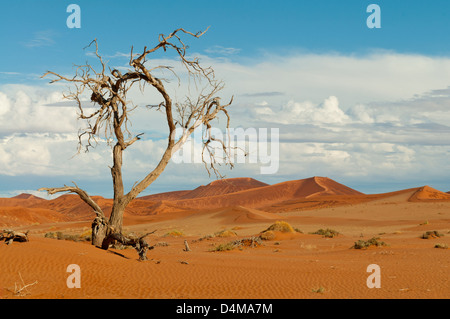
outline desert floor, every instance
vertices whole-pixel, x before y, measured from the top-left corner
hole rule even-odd
[[[125,218],[124,231],[137,233],[158,230],[146,238],[155,248],[147,253],[149,261],[139,262],[136,251],[129,249],[111,249],[106,251],[93,247],[90,243],[44,238],[44,233],[60,231],[69,234],[80,234],[91,228],[88,221],[47,224],[22,225],[14,228],[20,230],[30,230],[30,241],[25,243],[0,244],[0,298],[199,298],[268,299],[333,298],[450,298],[450,249],[433,248],[438,243],[450,245],[450,202],[411,202],[406,200],[411,194],[402,193],[372,201],[311,210],[288,211],[277,214],[277,219],[286,221],[304,233],[279,233],[275,239],[263,241],[263,245],[255,248],[246,247],[229,251],[212,251],[216,246],[233,240],[257,235],[273,223],[273,218],[259,219],[248,210],[236,208],[219,212],[164,214],[157,216],[137,216]],[[389,245],[364,250],[350,249],[357,240],[378,237]],[[371,264],[378,264],[381,270],[381,288],[368,288],[366,281],[370,274],[366,268]],[[67,279],[72,274],[66,271],[69,264],[78,264],[81,270],[81,288],[68,288]],[[341,234],[331,239],[309,233],[321,228],[336,229]],[[199,240],[207,235],[228,229],[234,230],[238,237],[215,237]],[[437,230],[445,236],[423,240],[420,235],[429,230]],[[176,229],[184,234],[178,237],[166,235]],[[184,251],[184,239],[188,242],[191,252]],[[30,285],[18,293],[19,288]]]

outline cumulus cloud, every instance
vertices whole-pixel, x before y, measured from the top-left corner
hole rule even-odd
[[[315,125],[347,122],[349,118],[339,106],[339,102],[336,96],[331,96],[318,105],[308,101],[304,102],[298,102],[290,101],[279,109],[275,111],[266,104],[261,107],[252,108],[252,113],[261,120],[274,123],[289,124],[301,124],[310,123]]]
[[[63,100],[61,92],[43,90],[37,87],[25,86],[20,85],[14,86],[9,85],[0,87],[0,121],[2,124],[0,128],[0,134],[23,132],[73,132],[77,130],[76,119],[76,108],[69,109],[65,108],[48,108],[47,104],[60,102]]]

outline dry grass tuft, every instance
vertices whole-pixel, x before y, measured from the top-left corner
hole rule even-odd
[[[184,236],[184,233],[182,231],[178,230],[174,229],[176,230],[173,230],[165,234],[164,237],[180,237]]]
[[[444,235],[440,233],[437,231],[428,231],[424,233],[421,237],[422,239],[437,238],[444,236]]]
[[[288,223],[284,221],[276,221],[275,223],[270,226],[265,230],[262,233],[269,231],[276,231],[286,233],[294,233],[295,231],[293,227]]]
[[[333,238],[339,235],[340,233],[335,230],[327,228],[328,229],[320,229],[315,232],[310,233],[313,234],[322,235],[324,237],[329,238]]]
[[[384,242],[378,240],[381,238],[375,237],[374,237],[366,241],[362,240],[357,240],[359,241],[355,242],[354,246],[352,246],[352,248],[357,249],[366,249],[370,247],[371,246],[377,246],[375,247],[382,246],[386,246],[388,245]]]

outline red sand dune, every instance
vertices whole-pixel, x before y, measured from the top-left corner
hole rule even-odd
[[[36,204],[41,203],[46,201],[46,200],[35,196],[30,194],[21,194],[11,198],[0,198],[0,207],[14,207],[18,206],[23,207],[29,207]]]
[[[179,199],[189,199],[222,195],[234,193],[241,191],[267,186],[269,185],[251,178],[231,178],[229,179],[216,180],[205,186],[201,186],[180,197]]]
[[[21,199],[34,200],[41,200],[41,201],[45,199],[38,197],[37,197],[31,194],[26,193],[22,193],[18,195],[11,198]]]
[[[84,220],[93,216],[93,212],[92,208],[80,199],[78,195],[70,194],[66,194],[68,195],[63,195],[55,199],[49,200],[42,202],[37,203],[32,206],[34,208],[44,208],[50,210],[56,211],[62,213],[68,217],[73,221]],[[112,200],[105,199],[99,196],[93,196],[92,198],[104,209],[105,213],[110,211],[112,204]]]
[[[304,199],[318,196],[331,195],[363,195],[363,194],[344,185],[338,183],[328,178],[322,177],[313,177],[311,178],[280,183],[227,194],[183,200],[177,200],[172,202],[178,206],[202,209],[214,209],[239,205],[242,206],[261,209],[268,206],[290,200],[299,199]]]
[[[418,188],[416,192],[411,196],[410,201],[442,200],[450,200],[450,194],[445,193],[435,189],[429,186],[423,186],[425,187]]]
[[[142,196],[137,198],[139,200],[158,201],[169,200],[175,200],[188,193],[192,191],[188,190],[183,190],[181,191],[177,191],[160,193],[151,195]]]
[[[25,225],[42,224],[71,221],[71,218],[62,213],[47,209],[37,208],[15,207],[0,207],[0,227],[13,227]]]
[[[250,178],[238,178],[219,180],[193,190],[170,192],[146,196],[134,200],[126,209],[125,217],[179,214],[195,214],[199,212],[216,212],[223,217],[229,219],[237,218],[243,220],[257,220],[266,218],[271,219],[273,214],[282,212],[307,210],[355,204],[398,197],[401,201],[450,201],[450,195],[427,186],[394,192],[380,194],[366,195],[325,177],[314,177],[305,179],[290,181],[269,185]],[[46,200],[27,194],[22,194],[12,198],[0,198],[0,215],[2,224],[18,225],[58,221],[90,221],[94,215],[91,208],[76,195],[72,194],[63,195],[53,200]],[[101,206],[108,217],[112,206],[112,200],[97,196],[92,197]],[[12,207],[29,208],[21,213]]]

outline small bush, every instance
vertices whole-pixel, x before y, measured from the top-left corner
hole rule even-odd
[[[262,245],[261,238],[259,237],[253,237],[249,238],[246,238],[229,242],[227,243],[218,245],[214,247],[211,251],[223,251],[232,250],[235,248],[243,249],[241,248],[246,247],[256,247]]]
[[[303,234],[303,233],[300,229],[296,228],[294,228],[294,230],[295,232]]]
[[[154,245],[157,247],[164,247],[169,246],[169,243],[165,242],[159,242]]]
[[[377,246],[375,247],[382,246],[386,246],[388,245],[384,242],[378,240],[381,238],[376,238],[374,237],[366,241],[362,240],[358,240],[354,245],[352,248],[357,249],[366,249],[371,246]]]
[[[277,221],[265,230],[262,232],[271,231],[276,231],[290,233],[294,233],[295,231],[293,227],[288,223],[284,221]]]
[[[269,230],[270,231],[266,231],[262,233],[261,233],[259,237],[263,240],[272,240],[276,238],[274,237],[276,237],[274,232]]]
[[[435,245],[434,248],[448,249],[448,245],[444,243],[439,243]]]
[[[61,232],[47,232],[49,233],[45,233],[44,236],[46,238],[50,238],[60,240],[69,240],[77,242],[82,241],[89,241],[91,240],[91,236],[81,236],[84,234],[78,235],[73,235],[65,234]]]
[[[169,232],[164,235],[164,237],[180,237],[184,236],[184,233],[181,231],[177,230],[173,230]]]
[[[45,233],[44,237],[46,238],[50,238],[54,239],[58,238],[56,237],[56,233],[52,232],[47,232],[49,233]]]
[[[325,292],[325,288],[324,287],[320,287],[316,289],[312,289],[312,292],[317,293],[323,293]]]
[[[310,234],[314,234],[321,235],[324,237],[328,238],[332,238],[340,234],[336,231],[332,229],[326,228],[328,229],[320,229],[317,231]]]
[[[218,232],[213,235],[216,237],[232,237],[237,236],[237,233],[231,230],[225,230]]]
[[[436,238],[444,236],[444,235],[440,233],[437,231],[428,231],[424,233],[421,237],[423,239]]]
[[[227,251],[232,250],[237,247],[235,246],[234,242],[227,242],[229,243],[221,244],[220,244],[214,247],[211,251]]]

